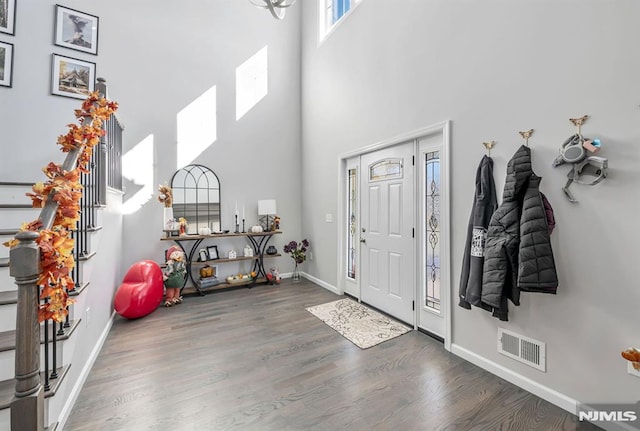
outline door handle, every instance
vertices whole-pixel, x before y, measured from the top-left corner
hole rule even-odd
[[[366,239],[364,238],[360,238],[360,242],[364,244],[365,242],[366,244]]]

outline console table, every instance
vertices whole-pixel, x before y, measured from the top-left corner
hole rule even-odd
[[[226,233],[206,235],[187,235],[164,237],[160,241],[172,241],[182,249],[186,257],[186,275],[181,291],[185,288],[187,281],[191,280],[196,290],[200,295],[204,295],[203,290],[216,289],[221,289],[243,285],[247,285],[251,286],[258,282],[266,282],[266,271],[264,267],[264,258],[282,256],[279,254],[267,255],[266,250],[269,242],[272,237],[277,234],[281,234],[281,231],[269,231],[258,233]],[[256,277],[246,282],[234,283],[230,284],[223,281],[213,286],[205,288],[199,286],[193,276],[192,270],[193,266],[203,266],[212,263],[219,264],[233,262],[246,261],[248,260],[254,261],[253,271],[256,271]],[[233,259],[224,258],[202,261],[197,260],[197,251],[202,242],[206,240],[225,238],[239,238],[237,237],[247,238],[253,249],[253,256],[239,256]]]

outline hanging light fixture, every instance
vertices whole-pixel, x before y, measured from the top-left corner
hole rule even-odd
[[[290,7],[295,4],[296,0],[249,0],[252,4],[260,8],[269,9],[273,17],[277,19],[283,19],[285,15],[286,8]]]

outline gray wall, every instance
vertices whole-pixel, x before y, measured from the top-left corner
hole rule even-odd
[[[216,140],[192,162],[208,166],[218,175],[222,186],[223,228],[232,230],[234,202],[246,207],[247,227],[257,222],[257,199],[276,198],[284,234],[273,241],[280,251],[285,241],[300,237],[300,45],[299,8],[292,8],[285,21],[277,21],[266,11],[255,8],[247,1],[220,0],[212,1],[198,0],[179,5],[168,1],[67,1],[64,5],[100,17],[98,56],[53,46],[54,2],[23,0],[18,3],[17,37],[0,37],[15,44],[14,89],[0,88],[0,116],[3,148],[18,146],[17,160],[5,158],[0,161],[3,180],[38,180],[39,167],[58,157],[55,139],[73,119],[72,111],[80,101],[50,95],[51,52],[97,63],[97,75],[107,78],[111,98],[120,104],[119,116],[125,125],[125,155],[152,134],[153,152],[139,163],[140,170],[149,169],[152,175],[129,183],[124,205],[143,185],[148,189],[139,208],[125,218],[125,240],[122,256],[124,269],[139,259],[161,259],[166,244],[158,241],[162,233],[162,205],[156,200],[158,184],[168,182],[176,169],[176,115],[211,87],[216,86],[217,97]],[[268,47],[269,94],[237,122],[235,116],[235,69],[264,46]],[[286,272],[292,269],[292,260],[282,257],[273,262]],[[245,245],[237,242],[223,247],[240,249]],[[26,171],[25,165],[38,166]]]
[[[557,223],[552,239],[561,284],[557,295],[524,294],[520,308],[511,307],[510,322],[502,324],[481,310],[466,310],[453,306],[453,344],[560,393],[583,402],[637,401],[640,379],[628,375],[620,351],[631,345],[640,346],[637,306],[640,302],[637,275],[639,232],[634,226],[640,206],[638,199],[639,172],[640,54],[638,50],[640,5],[636,0],[604,1],[478,1],[365,0],[329,38],[318,46],[316,2],[304,3],[303,12],[303,186],[303,229],[314,245],[314,261],[307,264],[309,273],[336,286],[337,224],[324,222],[324,213],[337,213],[338,155],[445,120],[452,120],[451,254],[452,296],[456,297],[468,218],[474,191],[474,171],[484,152],[482,141],[494,140],[495,175],[500,195],[503,187],[507,160],[523,142],[517,131],[535,129],[531,142],[535,172],[544,178],[541,188],[554,206]],[[595,187],[572,186],[579,203],[569,204],[561,191],[568,169],[550,167],[562,142],[575,130],[567,118],[590,114],[582,133],[602,138],[601,155],[610,158],[610,178]],[[498,325],[547,343],[547,373],[540,372],[496,353],[496,335]]]

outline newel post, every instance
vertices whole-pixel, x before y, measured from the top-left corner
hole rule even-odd
[[[44,431],[44,390],[40,382],[40,325],[38,321],[39,290],[37,284],[40,271],[40,251],[35,241],[39,236],[38,232],[24,231],[17,234],[16,239],[20,242],[10,250],[10,273],[18,287],[16,327],[15,374],[16,384],[14,398],[11,403],[11,430],[30,431]]]
[[[96,200],[99,205],[106,205],[106,200],[108,163],[108,141],[107,143],[108,136],[102,136],[100,139],[100,143],[97,148],[98,152],[98,165],[93,174],[95,176],[97,183],[97,193]],[[102,97],[107,98],[107,87],[106,80],[103,78],[97,77],[96,90]],[[107,128],[111,120],[107,120],[103,126]],[[111,132],[111,128],[109,128],[108,133]]]

